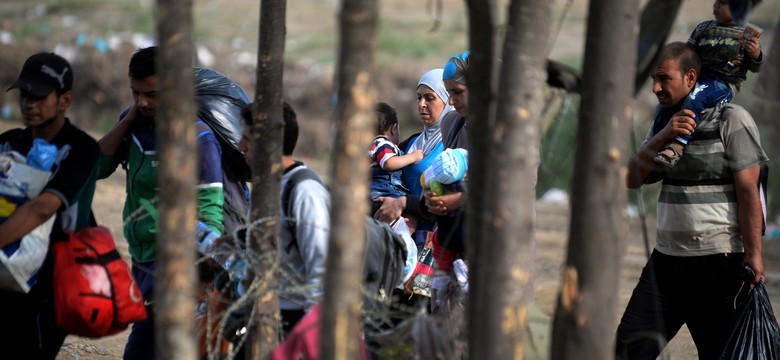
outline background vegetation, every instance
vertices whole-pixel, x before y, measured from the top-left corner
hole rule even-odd
[[[152,44],[154,31],[154,0],[3,0],[0,4],[0,85],[7,87],[13,82],[24,59],[35,50],[54,50],[64,53],[73,63],[76,76],[76,99],[71,116],[79,125],[101,131],[111,128],[120,110],[131,103],[126,76],[127,61],[139,44]],[[407,135],[420,130],[416,115],[414,87],[420,75],[430,68],[443,66],[448,57],[467,47],[467,20],[464,2],[456,0],[381,0],[377,61],[377,82],[380,88],[380,98],[396,106],[402,120],[402,131]],[[327,162],[331,141],[329,136],[333,98],[333,67],[336,62],[337,14],[338,0],[288,0],[285,84],[285,98],[295,106],[304,125],[299,155]],[[252,98],[254,91],[254,70],[259,12],[259,0],[212,0],[195,2],[195,35],[200,55],[199,62],[224,73],[239,82]],[[542,156],[537,190],[540,195],[552,188],[568,189],[572,186],[573,154],[577,120],[578,97],[565,98],[560,114],[551,117],[542,144]],[[554,0],[555,13],[549,57],[577,68],[581,66],[585,23],[587,16],[587,0]],[[759,123],[773,170],[779,168],[776,121],[779,106],[756,97],[751,88],[757,75],[750,74],[747,83],[735,101],[749,109]],[[671,40],[685,40],[696,23],[711,18],[712,0],[689,0],[684,2]],[[768,45],[780,8],[780,0],[765,0],[749,19],[766,30],[762,42]],[[635,140],[640,141],[649,126],[650,113],[655,101],[646,83],[636,100]],[[771,190],[780,188],[780,175],[770,176],[770,215],[780,212],[780,197]],[[14,97],[2,94],[0,100],[3,118],[18,119]],[[657,190],[650,188],[646,195],[652,204]],[[621,49],[615,49],[615,56],[619,56]],[[507,0],[498,0],[504,6]]]

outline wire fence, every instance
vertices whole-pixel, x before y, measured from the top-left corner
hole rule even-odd
[[[235,244],[217,247],[206,255],[200,254],[195,265],[200,273],[197,296],[198,300],[194,315],[198,324],[197,332],[202,354],[209,359],[235,359],[246,344],[248,329],[254,329],[260,324],[280,328],[278,317],[260,317],[256,305],[261,298],[269,294],[277,294],[280,298],[293,299],[305,299],[305,303],[317,303],[320,299],[312,297],[314,285],[310,284],[287,264],[276,262],[270,272],[261,272],[261,264],[277,254],[254,252],[251,243],[256,232],[276,231],[279,221],[295,221],[278,216],[259,219],[233,230],[231,235],[236,239]],[[455,280],[440,297],[439,306],[431,306],[430,298],[403,290],[403,283],[398,283],[394,293],[388,295],[361,287],[364,298],[361,320],[367,350],[380,358],[410,358],[417,354],[438,354],[437,358],[452,358],[453,349],[465,348],[464,330],[465,294]],[[146,209],[158,203],[158,198],[149,200],[149,207],[143,207],[128,216],[122,226],[131,226],[135,222],[151,216]],[[225,259],[230,259],[227,269],[217,265]],[[281,277],[286,280],[279,286]],[[317,226],[308,222],[307,226]]]

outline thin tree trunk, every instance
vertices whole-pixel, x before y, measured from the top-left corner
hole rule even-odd
[[[543,89],[546,83],[546,57],[552,10],[548,1],[513,0],[509,8],[509,19],[504,42],[496,117],[488,140],[493,140],[486,163],[486,182],[484,188],[484,213],[491,221],[484,221],[483,241],[477,243],[484,262],[479,268],[479,279],[470,294],[475,309],[481,309],[470,329],[480,329],[469,334],[470,358],[513,359],[524,359],[524,349],[530,344],[527,329],[527,304],[533,302],[533,281],[535,232],[535,186],[539,155],[539,147],[542,113],[544,102]],[[473,122],[471,129],[482,126],[480,122]]]
[[[195,289],[195,257],[194,234],[196,215],[195,193],[196,175],[195,157],[191,155],[197,153],[194,121],[196,114],[193,92],[192,58],[193,54],[191,0],[157,0],[157,32],[160,44],[156,67],[159,78],[159,103],[156,122],[158,141],[158,158],[160,163],[158,176],[159,192],[159,229],[157,245],[157,257],[158,265],[155,275],[155,300],[156,356],[161,359],[197,359],[194,325]]]
[[[763,45],[763,50],[765,58],[764,63],[761,69],[754,92],[758,96],[764,99],[776,102],[780,102],[780,75],[780,16],[776,21],[775,27],[772,33],[772,41],[770,46]]]
[[[635,76],[635,86],[634,95],[636,95],[647,81],[654,64],[674,24],[683,0],[650,0],[645,5],[641,13],[639,21],[640,30],[637,42],[638,53],[637,56],[637,66]]]
[[[278,226],[280,182],[283,169],[281,165],[283,129],[283,88],[284,46],[286,31],[285,13],[286,7],[286,0],[262,0],[261,4],[255,100],[253,106],[253,135],[254,148],[252,170],[252,181],[253,185],[251,218],[256,225],[252,227],[253,253],[260,254],[259,263],[252,267],[261,282],[258,291],[261,295],[258,299],[256,305],[258,321],[251,334],[247,359],[265,358],[278,344],[280,319],[278,293],[278,274],[276,270],[279,262],[278,239]]]
[[[470,48],[469,67],[466,75],[469,92],[468,120],[470,124],[469,129],[469,159],[483,159],[487,158],[495,104],[495,97],[497,85],[496,78],[497,38],[498,34],[497,7],[495,0],[466,0],[469,11],[469,40]],[[478,336],[485,329],[481,312],[484,308],[477,297],[482,296],[479,289],[487,280],[483,276],[482,265],[489,266],[490,262],[485,257],[480,239],[486,238],[483,225],[487,217],[484,211],[484,187],[487,164],[483,161],[469,161],[468,179],[469,183],[469,191],[466,203],[466,212],[467,260],[469,268],[469,280],[471,288],[466,306],[466,336],[471,347],[480,346],[473,336]],[[477,354],[476,359],[483,358]]]
[[[378,5],[376,0],[343,0],[340,16],[340,43],[337,79],[338,89],[338,102],[335,114],[337,129],[332,166],[330,171],[332,200],[330,241],[328,249],[327,268],[324,290],[320,343],[321,359],[357,359],[362,340],[359,336],[360,329],[362,264],[365,246],[364,218],[368,212],[368,168],[366,164],[366,150],[372,138],[371,125],[376,119],[374,108],[376,100],[376,91],[372,82],[375,59],[375,42]]]
[[[636,56],[637,36],[636,32],[638,8],[638,0],[593,0],[590,5],[583,75],[582,103],[577,138],[572,206],[569,248],[554,320],[552,359],[605,359],[614,357],[613,342],[615,327],[619,272],[628,226],[625,208],[627,191],[623,180],[627,158],[628,128],[632,111],[633,78],[636,65]]]

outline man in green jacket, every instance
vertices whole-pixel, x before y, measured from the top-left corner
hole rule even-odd
[[[156,207],[158,196],[157,169],[160,160],[156,156],[155,118],[157,105],[158,77],[155,68],[156,46],[137,50],[129,62],[129,76],[135,104],[121,114],[119,122],[99,142],[101,152],[100,165],[100,178],[105,178],[112,174],[120,163],[126,171],[126,200],[123,212],[124,232],[132,259],[132,272],[143,294],[149,317],[144,321],[135,323],[125,348],[124,359],[154,359],[154,333],[153,290],[158,228],[158,213]],[[217,233],[223,233],[223,184],[220,146],[214,134],[208,125],[198,118],[196,122],[199,146],[198,219]]]

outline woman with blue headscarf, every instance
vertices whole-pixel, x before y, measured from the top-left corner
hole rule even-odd
[[[451,270],[454,259],[465,258],[466,253],[465,230],[464,232],[465,215],[466,181],[456,183],[451,186],[445,186],[445,194],[437,196],[426,190],[424,196],[424,202],[421,206],[421,213],[425,216],[434,216],[438,225],[438,232],[437,241],[434,245],[434,255],[440,270]],[[451,149],[459,148],[469,150],[467,127],[468,101],[468,88],[466,80],[470,52],[466,51],[450,58],[445,66],[442,74],[444,83],[449,95],[449,104],[453,106],[455,110],[442,119],[440,127],[444,149]]]
[[[410,227],[426,231],[432,229],[432,223],[426,221],[419,216],[419,201],[422,195],[422,188],[419,178],[423,171],[428,168],[433,160],[444,148],[440,128],[441,122],[445,115],[454,109],[449,104],[449,95],[444,85],[443,78],[443,69],[434,69],[425,73],[419,81],[416,89],[418,114],[423,125],[423,131],[412,135],[397,146],[406,153],[422,149],[424,158],[420,162],[402,168],[402,184],[410,190],[408,197],[392,198],[381,197],[375,200],[383,204],[373,216],[380,221],[391,222],[399,218],[403,212],[410,216]]]

